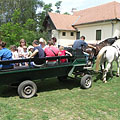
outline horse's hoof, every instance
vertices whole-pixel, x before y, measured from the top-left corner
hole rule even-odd
[[[118,73],[116,76],[119,77]]]
[[[107,83],[107,81],[103,81],[103,83]]]

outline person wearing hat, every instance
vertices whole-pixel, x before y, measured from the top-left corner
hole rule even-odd
[[[46,40],[45,40],[42,38],[39,39],[40,46],[41,46],[44,51],[47,46],[46,44],[47,44]]]
[[[31,45],[28,47],[28,57],[32,55],[34,47]]]

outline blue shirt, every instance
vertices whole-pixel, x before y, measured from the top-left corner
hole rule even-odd
[[[86,48],[88,45],[85,41],[81,40],[75,40],[74,44],[73,45],[73,49],[82,49],[80,48],[84,47]]]
[[[12,60],[12,53],[9,49],[5,48],[4,48],[0,50],[0,56],[1,60]],[[14,65],[12,64],[8,64],[10,65],[0,65],[0,68],[8,68]]]
[[[41,58],[45,57],[44,50],[43,51],[42,47],[38,46],[36,47],[34,47],[33,51],[38,50],[38,53],[33,57],[36,58]],[[44,63],[44,61],[34,61],[34,63],[39,65]]]

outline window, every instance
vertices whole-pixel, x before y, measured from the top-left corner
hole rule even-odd
[[[76,39],[80,39],[80,31],[76,33]]]
[[[96,40],[101,40],[101,30],[96,30]]]
[[[62,32],[62,36],[66,36],[66,32]]]
[[[74,32],[71,32],[71,36],[74,36]]]

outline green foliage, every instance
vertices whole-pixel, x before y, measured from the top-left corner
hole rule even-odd
[[[0,11],[0,15],[4,17],[4,18],[2,22],[5,23],[11,21],[11,20],[13,16],[12,16],[15,10],[18,9],[19,9],[20,13],[21,11],[20,15],[19,22],[25,24],[26,21],[28,21],[26,20],[30,18],[36,20],[36,10],[41,7],[43,6],[44,2],[41,0],[0,0],[0,6],[1,10]],[[16,17],[17,12],[16,14],[14,14]]]
[[[52,4],[50,2],[49,4],[45,4],[43,8],[43,9],[46,13],[54,11],[52,9]]]
[[[20,9],[16,9],[18,10],[15,10],[13,14],[11,19],[13,23],[18,23],[19,21],[19,20],[21,13]]]
[[[66,12],[63,14],[70,15],[70,13]]]
[[[7,42],[7,46],[14,44],[15,44],[20,40],[20,36],[22,33],[22,29],[23,29],[20,25],[19,23],[14,24],[11,22],[7,22],[9,23],[4,24],[0,27],[1,39],[6,42]]]
[[[20,13],[19,8],[17,11],[16,9],[13,15],[12,14],[13,18],[12,16],[12,21],[10,22],[5,23],[7,24],[2,24],[0,28],[0,35],[2,40],[6,42],[8,47],[9,47],[9,46],[14,44],[18,46],[19,44],[19,40],[23,38],[27,41],[28,44],[32,44],[32,41],[35,39],[39,39],[41,37],[45,38],[46,40],[48,39],[47,32],[42,32],[41,34],[38,30],[38,32],[32,29],[35,27],[36,21],[32,19],[29,18],[25,23],[26,24],[22,24],[18,23],[18,21],[20,17]]]
[[[33,30],[33,29],[35,26],[36,22],[34,20],[29,18],[24,25],[23,24],[24,29],[29,30]]]
[[[60,13],[60,9],[62,1],[57,1],[55,4],[55,5],[57,9],[55,12],[58,13]]]
[[[1,39],[6,42],[8,47],[13,44],[18,45],[19,45],[19,40],[22,38],[24,38],[27,42],[29,45],[34,39],[38,39],[37,40],[41,37],[42,37],[47,40],[49,39],[48,37],[48,33],[45,29],[43,25],[45,18],[48,12],[52,12],[53,11],[51,3],[47,4],[46,4],[41,0],[0,0],[0,35],[0,39]],[[59,13],[60,13],[60,9],[62,1],[57,1],[55,5],[57,9],[56,12]],[[36,13],[38,12],[36,12],[38,8],[42,9],[42,12]]]

